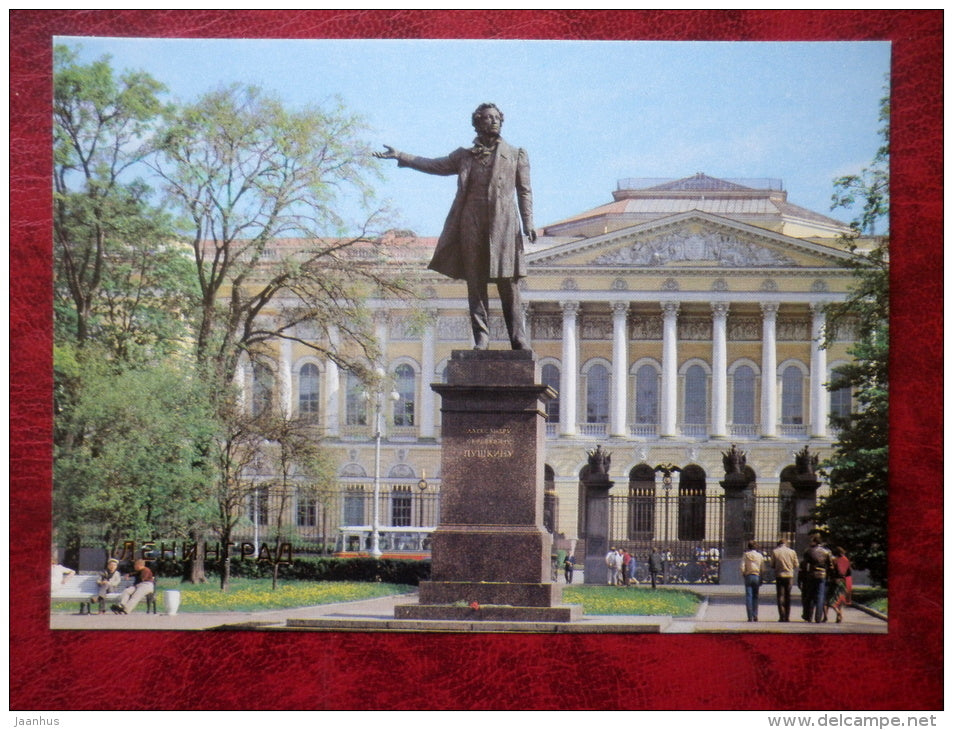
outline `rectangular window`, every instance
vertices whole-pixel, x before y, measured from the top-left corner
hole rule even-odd
[[[268,493],[267,489],[256,489],[249,498],[248,518],[253,524],[264,525],[269,525],[268,504]]]
[[[792,365],[783,370],[782,377],[781,420],[782,424],[803,425],[803,376],[800,370]]]
[[[314,527],[317,523],[317,506],[315,497],[299,496],[297,503],[297,519],[296,524],[300,527]]]
[[[411,526],[412,504],[412,495],[408,492],[401,491],[393,494],[391,498],[391,521],[393,526]]]
[[[849,417],[851,413],[852,401],[851,387],[844,387],[831,391],[830,397],[830,417],[837,419],[845,419]]]
[[[754,417],[755,411],[755,384],[754,371],[749,366],[740,366],[735,373],[733,380],[733,423],[741,425],[751,425],[755,423]]]
[[[365,496],[362,492],[354,491],[345,494],[343,508],[343,520],[345,525],[354,526],[365,524],[364,516]]]
[[[351,426],[363,426],[367,425],[367,402],[363,385],[356,375],[350,372],[347,374],[346,399],[346,425]]]

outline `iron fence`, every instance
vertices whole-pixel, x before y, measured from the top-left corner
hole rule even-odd
[[[725,544],[725,496],[702,493],[656,494],[653,488],[627,494],[609,496],[609,541],[611,546],[625,549],[636,558],[635,578],[641,582],[649,580],[648,559],[653,546],[662,554],[666,569],[666,581],[673,583],[718,583]],[[796,529],[793,495],[758,495],[752,491],[744,495],[742,530],[744,540],[755,540],[764,554],[769,555],[778,539],[784,538],[793,544]],[[766,580],[770,581],[774,578],[768,570]]]
[[[373,480],[356,479],[343,482],[337,492],[316,495],[303,491],[295,493],[281,505],[279,496],[269,494],[265,509],[251,510],[244,516],[234,534],[236,540],[259,541],[273,541],[279,537],[293,544],[296,551],[321,553],[340,552],[356,553],[369,551],[375,516],[375,492]],[[419,482],[383,480],[378,492],[377,522],[382,550],[397,553],[416,553],[429,551],[429,537],[440,521],[440,496],[438,487],[431,481],[422,489]],[[282,518],[279,530],[277,516],[280,509]]]

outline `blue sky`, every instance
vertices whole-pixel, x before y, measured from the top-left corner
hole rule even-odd
[[[429,157],[441,156],[473,140],[470,113],[480,102],[493,101],[505,112],[504,138],[528,151],[532,169],[536,226],[541,227],[610,201],[618,180],[630,177],[681,178],[701,172],[719,178],[781,178],[791,202],[845,221],[853,216],[844,210],[830,211],[833,178],[866,167],[878,147],[878,106],[890,61],[889,42],[763,42],[276,40],[195,40],[98,38],[56,39],[79,45],[85,62],[109,53],[116,69],[143,69],[168,86],[172,100],[191,101],[207,90],[236,81],[258,84],[294,107],[318,103],[336,95],[371,125],[370,141]],[[376,191],[399,211],[396,224],[430,236],[438,235],[455,191],[455,181],[398,168],[390,161]]]

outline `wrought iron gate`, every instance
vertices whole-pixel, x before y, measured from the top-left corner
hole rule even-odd
[[[614,495],[609,497],[609,546],[624,548],[636,558],[636,580],[648,580],[648,557],[653,546],[662,553],[666,565],[667,581],[677,583],[718,583],[724,547],[725,496],[706,494],[702,491],[662,494],[640,493],[635,489],[629,496]],[[762,552],[769,556],[778,539],[785,538],[793,543],[795,532],[794,507],[793,499],[782,495],[763,496],[751,493],[744,496],[744,539],[757,541]]]

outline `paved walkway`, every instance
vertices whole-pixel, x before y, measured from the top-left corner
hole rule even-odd
[[[476,612],[472,622],[394,620],[394,607],[400,603],[417,603],[417,594],[411,594],[353,602],[273,611],[213,613],[146,614],[142,609],[125,617],[108,612],[104,615],[53,614],[50,623],[52,629],[81,630],[250,630],[286,631],[493,632],[550,633],[820,633],[824,634],[887,633],[887,621],[855,606],[844,609],[844,623],[834,623],[834,612],[830,614],[830,622],[818,624],[800,620],[801,602],[796,590],[792,603],[792,621],[787,623],[778,623],[773,586],[769,585],[762,588],[759,603],[759,622],[746,622],[743,590],[741,586],[686,586],[687,590],[703,594],[706,599],[693,617],[673,618],[669,616],[584,616],[581,620],[567,624],[480,621]]]

